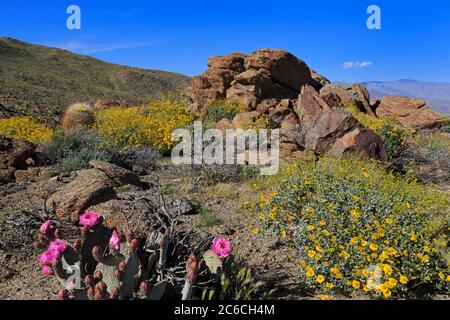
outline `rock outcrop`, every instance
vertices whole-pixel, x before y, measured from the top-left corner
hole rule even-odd
[[[398,96],[385,96],[380,102],[376,110],[376,115],[379,117],[393,118],[410,127],[416,129],[430,128],[438,126],[447,119],[445,116],[433,111],[424,100]]]
[[[303,129],[304,143],[304,147],[319,154],[329,153],[339,157],[345,154],[351,154],[365,158],[372,158],[383,161],[387,161],[387,157],[384,145],[380,137],[374,132],[361,126],[356,119],[352,117],[349,113],[339,110],[329,110],[331,111],[322,112],[308,125]]]
[[[301,60],[284,50],[262,49],[249,55],[235,53],[220,57],[211,57],[208,61],[208,68],[204,74],[193,78],[188,94],[193,102],[193,109],[202,117],[206,115],[209,105],[220,98],[237,102],[245,107],[247,111],[236,115],[233,119],[221,119],[215,127],[221,130],[243,128],[263,122],[274,128],[280,128],[281,145],[282,151],[292,152],[301,149],[309,149],[319,154],[332,153],[338,156],[349,153],[364,157],[386,160],[386,155],[383,143],[377,134],[362,127],[357,120],[341,107],[348,105],[353,105],[370,116],[375,116],[369,98],[369,93],[362,85],[354,84],[349,86],[333,84],[326,78],[310,68]]]
[[[26,170],[31,167],[41,165],[45,163],[44,156],[38,150],[37,146],[30,142],[22,140],[18,140],[7,138],[3,136],[0,136],[0,183],[5,183],[14,181],[15,177],[14,175],[17,170]]]
[[[360,110],[370,115],[375,115],[371,108],[369,97],[369,94],[366,88],[359,84],[346,85],[340,84],[328,84],[320,89],[320,95],[323,97],[330,97],[330,95],[339,97],[340,102],[344,105],[353,105],[357,106]]]
[[[54,210],[58,218],[65,220],[71,219],[73,222],[77,222],[80,216],[89,207],[109,200],[115,198],[116,194],[115,190],[113,188],[113,182],[107,175],[100,171],[95,169],[79,170],[74,180],[64,185],[54,192],[46,201],[46,207]]]
[[[271,99],[278,101],[284,99],[296,99],[303,85],[308,84],[320,89],[321,85],[328,83],[327,79],[309,68],[303,61],[286,51],[274,49],[261,49],[249,55],[234,53],[228,55],[211,57],[208,61],[208,69],[204,74],[194,77],[191,86],[188,90],[188,95],[193,99],[193,110],[200,114],[205,114],[209,104],[219,99],[230,99],[246,105],[250,111],[255,110],[264,100]]]

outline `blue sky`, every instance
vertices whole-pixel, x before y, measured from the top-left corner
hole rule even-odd
[[[305,61],[310,66],[334,81],[356,82],[370,80],[381,80],[413,79],[424,81],[450,82],[450,1],[443,0],[427,1],[386,0],[312,1],[256,1],[252,0],[202,1],[153,1],[96,1],[88,0],[28,1],[0,0],[0,35],[17,38],[29,42],[64,48],[111,62],[145,68],[178,72],[193,76],[206,70],[207,56],[237,52],[249,53],[263,47],[286,49]],[[381,7],[382,30],[369,30],[366,26],[366,9],[371,3]],[[66,26],[67,7],[74,4],[81,8],[81,30],[68,30]],[[343,68],[344,62],[354,62],[349,66],[355,66],[357,61],[366,63],[361,67]]]

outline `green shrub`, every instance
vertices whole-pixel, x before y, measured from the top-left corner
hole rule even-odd
[[[391,122],[385,122],[377,131],[385,145],[387,155],[389,160],[398,155],[404,147],[408,134],[407,130],[396,125]]]
[[[421,147],[425,148],[431,152],[450,152],[450,135],[445,133],[441,133],[434,133],[427,135],[419,135],[414,139],[414,143]]]
[[[246,108],[240,104],[232,101],[224,100],[217,100],[209,106],[205,117],[203,121],[207,124],[215,123],[225,118],[232,120],[238,113],[246,112]]]
[[[256,232],[267,232],[285,240],[296,248],[300,275],[307,285],[323,293],[349,294],[354,293],[388,297],[406,293],[413,289],[439,290],[448,294],[450,277],[447,263],[442,258],[442,252],[446,252],[448,244],[449,201],[447,196],[415,182],[408,181],[385,171],[379,163],[353,160],[338,160],[323,158],[317,164],[293,169],[295,173],[280,183],[270,194],[261,196],[258,203]]]
[[[44,153],[51,162],[59,167],[62,171],[67,172],[88,168],[90,160],[98,160],[109,161],[111,158],[114,151],[103,145],[100,138],[96,132],[91,130],[77,128],[71,130],[64,134],[60,132],[57,132],[52,139],[45,146]]]
[[[199,218],[197,225],[199,227],[203,228],[207,228],[215,226],[222,222],[221,221],[221,220],[209,210],[207,209],[202,208],[198,211],[200,211]]]
[[[95,160],[108,161],[109,159],[108,155],[104,151],[93,149],[89,147],[82,147],[84,148],[67,153],[61,164],[61,168],[63,172],[70,172],[83,169],[90,168],[89,163],[91,160]]]
[[[439,185],[447,185],[450,178],[450,135],[442,133],[434,133],[426,135],[417,135],[412,139],[408,139],[404,149],[395,157],[392,162],[396,170],[411,176],[425,183],[431,183]]]

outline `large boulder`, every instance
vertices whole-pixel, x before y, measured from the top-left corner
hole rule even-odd
[[[345,105],[355,105],[361,110],[370,115],[374,115],[370,105],[369,94],[366,88],[359,84],[346,85],[342,84],[328,84],[319,90],[322,97],[327,97],[331,94],[338,96],[341,102]]]
[[[296,57],[287,51],[275,49],[260,49],[249,56],[246,60],[246,69],[263,69],[269,72],[274,82],[298,92],[304,84],[310,84],[312,79],[310,70],[306,63]]]
[[[339,110],[331,110],[333,111],[321,112],[312,122],[305,126],[302,130],[304,134],[304,147],[319,154],[325,154],[331,149],[337,139],[341,137],[358,125],[358,121],[349,114]]]
[[[438,126],[448,119],[445,116],[433,111],[424,100],[398,96],[385,96],[379,104],[376,110],[376,115],[385,118],[393,118],[410,127],[415,129],[430,128]]]
[[[109,200],[115,198],[116,194],[115,190],[113,188],[113,181],[104,173],[96,169],[78,170],[75,180],[74,180],[62,186],[46,200],[46,206],[55,210],[57,217],[61,219],[70,220],[77,222],[81,214],[88,208],[92,206]]]
[[[142,188],[143,186],[141,181],[137,175],[131,171],[126,169],[107,162],[96,160],[91,160],[89,163],[91,167],[92,167],[104,173],[113,182],[115,187],[119,187],[121,186],[130,184]]]
[[[320,154],[330,153],[340,157],[345,154],[352,154],[364,158],[374,158],[382,161],[386,161],[386,153],[384,145],[379,136],[375,133],[362,127],[356,119],[348,113],[340,110],[332,110],[320,113],[315,120],[302,130],[304,137],[304,144],[305,148]]]
[[[329,106],[325,101],[313,87],[306,84],[301,90],[301,92],[295,104],[294,109],[301,123],[308,123],[312,121],[322,112],[331,110]]]
[[[383,143],[380,137],[374,132],[365,128],[357,127],[336,140],[333,146],[328,153],[341,157],[346,154],[352,154],[362,158],[371,158],[383,161],[384,163],[387,159],[387,154]]]

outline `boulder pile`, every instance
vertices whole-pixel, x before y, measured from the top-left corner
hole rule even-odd
[[[349,114],[338,108],[339,104],[352,102],[370,114],[374,114],[370,106],[367,90],[359,85],[353,85],[350,89],[331,84],[326,78],[308,67],[303,61],[286,51],[269,49],[261,49],[250,55],[235,53],[221,57],[211,57],[208,61],[208,70],[203,74],[193,78],[191,87],[187,90],[193,102],[192,109],[201,117],[206,115],[209,106],[216,100],[225,99],[236,102],[246,107],[248,112],[238,114],[233,120],[225,119],[219,121],[217,127],[221,129],[238,128],[245,119],[265,118],[271,127],[281,128],[281,146],[283,150],[293,151],[306,148],[321,154],[330,152],[339,156],[345,153],[352,153],[375,158],[385,161],[386,157],[384,146],[379,137],[373,132],[364,128]]]
[[[0,183],[8,183],[16,180],[21,180],[21,178],[38,170],[37,166],[45,164],[45,159],[42,153],[39,151],[37,146],[30,142],[22,140],[11,139],[0,135]]]
[[[247,111],[236,115],[234,119],[225,118],[217,122],[216,128],[223,130],[240,128],[243,123],[262,118],[273,128],[280,128],[282,149],[288,152],[305,149],[312,150],[318,154],[330,153],[340,156],[347,153],[386,161],[386,153],[384,144],[376,133],[362,126],[344,107],[352,105],[368,115],[376,117],[393,117],[414,128],[419,128],[436,126],[444,117],[432,111],[423,101],[402,97],[387,97],[380,101],[371,102],[367,89],[359,84],[344,84],[332,83],[325,77],[309,68],[307,64],[287,51],[275,49],[261,49],[251,54],[234,53],[223,56],[213,56],[208,59],[208,69],[202,74],[193,78],[187,94],[192,100],[191,108],[201,118],[206,116],[209,106],[218,100],[226,99],[242,105]]]

